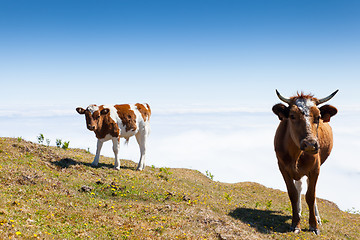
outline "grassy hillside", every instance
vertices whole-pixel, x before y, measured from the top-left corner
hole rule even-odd
[[[227,184],[213,181],[199,172],[191,170],[147,167],[143,172],[135,171],[136,163],[124,160],[120,171],[113,170],[113,159],[102,157],[98,168],[90,167],[93,155],[81,149],[64,149],[36,144],[19,139],[0,138],[0,239],[182,239],[359,239],[360,225],[360,215],[347,213],[339,210],[335,204],[327,200],[317,199],[323,222],[321,229],[321,236],[316,237],[308,231],[308,211],[304,201],[301,233],[296,235],[288,232],[291,221],[291,212],[290,203],[285,192],[268,188],[255,183],[245,182],[234,184]]]

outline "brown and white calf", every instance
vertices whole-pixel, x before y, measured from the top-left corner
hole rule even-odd
[[[89,130],[94,132],[97,138],[97,144],[96,155],[92,163],[93,167],[98,165],[100,153],[103,143],[111,139],[113,143],[113,149],[115,157],[114,168],[116,169],[120,169],[120,161],[118,157],[118,153],[120,148],[120,138],[125,138],[127,142],[131,136],[135,136],[140,148],[140,159],[138,165],[137,170],[143,170],[145,166],[146,143],[150,130],[149,120],[150,121],[151,110],[149,104],[140,104],[139,103],[132,105],[128,104],[116,105],[90,105],[85,109],[79,107],[75,110],[80,114],[84,114],[86,119],[86,125]]]
[[[310,230],[319,235],[318,224],[322,224],[316,202],[316,198],[315,193],[317,180],[320,172],[320,167],[325,161],[330,154],[333,146],[333,139],[332,130],[329,124],[330,118],[337,113],[337,109],[330,105],[325,105],[318,108],[319,105],[328,101],[338,92],[336,91],[327,97],[322,99],[315,98],[311,95],[297,94],[299,95],[289,98],[282,97],[278,91],[276,91],[277,95],[281,101],[285,102],[288,106],[281,104],[274,105],[272,109],[281,121],[277,129],[274,141],[274,145],[279,168],[285,181],[288,193],[292,206],[292,221],[291,230],[296,233],[300,232],[301,200],[302,177],[307,176],[308,187],[306,194],[306,199],[309,209],[309,220]]]

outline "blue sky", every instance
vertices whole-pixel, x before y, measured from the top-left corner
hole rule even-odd
[[[0,76],[5,92],[0,96],[1,104],[21,104],[25,101],[29,104],[64,104],[68,106],[76,102],[85,105],[91,102],[101,103],[145,101],[159,106],[163,103],[174,104],[264,105],[276,100],[274,89],[278,88],[284,95],[290,95],[302,90],[322,96],[340,88],[344,104],[349,99],[359,101],[355,90],[359,88],[360,43],[360,3],[356,1],[262,1],[258,0],[244,1],[185,0],[163,1],[65,1],[18,1],[1,0],[0,5],[0,25],[1,29],[0,50]],[[250,96],[257,96],[249,101]]]
[[[20,137],[34,141],[41,132],[54,143],[57,137],[70,142],[70,147],[89,148],[94,153],[95,137],[85,127],[84,119],[75,112],[75,107],[93,104],[148,102],[153,110],[148,165],[193,168],[214,173],[216,180],[229,182],[255,181],[270,187],[286,190],[277,165],[272,143],[278,120],[270,108],[279,101],[274,93],[276,88],[286,97],[302,90],[322,98],[339,88],[339,93],[329,102],[340,109],[332,121],[335,142],[333,153],[323,167],[319,182],[319,196],[336,202],[343,210],[353,207],[360,209],[360,194],[356,191],[360,176],[360,167],[357,150],[360,146],[358,121],[360,113],[360,1],[326,0],[169,0],[163,1],[151,0],[96,0],[0,0],[0,132],[1,136]],[[138,147],[131,139],[129,147],[120,149],[120,157],[138,161]],[[103,150],[103,155],[112,156],[111,144],[106,144]]]

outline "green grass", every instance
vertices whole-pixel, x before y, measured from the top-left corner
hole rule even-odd
[[[0,138],[0,239],[215,239],[357,239],[360,231],[360,215],[342,211],[332,202],[321,199],[316,200],[323,220],[320,237],[308,232],[308,211],[304,201],[301,234],[288,233],[291,221],[291,209],[287,193],[277,190],[268,188],[256,183],[246,182],[231,184],[216,182],[197,171],[186,169],[178,169],[147,167],[143,172],[135,171],[137,163],[125,160],[121,160],[122,166],[120,171],[113,170],[113,158],[101,157],[99,166],[95,168],[90,165],[94,156],[82,149],[63,149],[28,142],[22,139]]]

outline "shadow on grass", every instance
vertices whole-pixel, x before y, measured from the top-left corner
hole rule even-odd
[[[261,210],[246,208],[237,208],[229,213],[229,216],[234,217],[232,218],[238,219],[254,228],[258,231],[262,233],[267,233],[278,232],[283,233],[288,232],[290,228],[290,224],[285,222],[292,218],[289,216],[283,216],[280,211]]]
[[[95,167],[91,165],[91,163],[79,161],[69,158],[64,158],[60,160],[53,162],[52,163],[58,167],[62,168],[62,169],[77,165],[83,165],[88,167],[97,168],[107,168],[112,169],[114,168],[114,164],[100,163]],[[135,167],[125,166],[121,166],[121,169],[127,169],[134,170],[135,172],[136,168]]]

